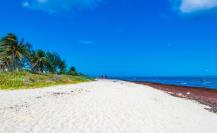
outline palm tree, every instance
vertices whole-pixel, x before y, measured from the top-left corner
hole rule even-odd
[[[71,66],[68,72],[69,75],[76,75],[77,74],[76,69],[75,67]]]
[[[33,51],[31,55],[31,59],[32,69],[35,73],[36,72],[42,73],[47,71],[48,66],[48,62],[46,56],[46,52],[42,51],[44,50],[39,50],[37,51]]]
[[[38,50],[36,51],[32,50],[32,46],[28,43],[24,43],[24,39],[20,40],[19,42],[15,34],[10,33],[3,37],[0,41],[0,71],[19,71],[21,68],[27,70],[32,69],[33,72],[37,72],[41,73],[43,72],[60,73],[67,73],[65,72],[66,66],[65,62],[59,55],[59,54],[52,52],[46,52],[42,50]],[[73,73],[72,70],[71,73]]]
[[[1,56],[0,63],[0,70],[3,71],[8,71],[8,69],[10,65],[10,58],[6,56]]]
[[[48,52],[46,53],[48,64],[48,71],[54,73],[64,73],[65,71],[66,66],[65,61],[63,61],[58,53],[54,53]]]
[[[66,72],[66,65],[65,60],[64,62],[63,60],[59,62],[59,66],[60,72],[58,73],[62,74],[65,74]]]
[[[24,56],[29,56],[28,51],[25,44],[24,43],[24,39],[21,39],[23,40],[19,42],[16,36],[16,35],[9,33],[9,34],[2,39],[1,38],[0,45],[0,50],[1,62],[5,62],[2,64],[9,64],[8,68],[12,71],[18,71],[20,66],[20,62]]]
[[[20,66],[24,69],[26,70],[30,70],[31,68],[31,57],[32,59],[31,55],[32,56],[31,52],[32,54],[34,50],[32,49],[32,45],[30,43],[26,43],[23,47],[24,51],[23,49],[23,54],[25,55],[20,62]]]
[[[46,56],[48,63],[48,71],[52,73],[57,73],[58,70],[57,69],[60,58],[60,56],[56,53],[47,52],[46,55]]]
[[[3,72],[4,71],[9,68],[10,62],[10,58],[7,54],[7,50],[8,50],[6,46],[4,41],[3,40],[2,38],[0,41],[0,68]]]

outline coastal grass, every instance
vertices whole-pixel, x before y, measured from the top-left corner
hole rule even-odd
[[[0,90],[9,90],[24,89],[28,89],[35,88],[52,86],[56,85],[73,84],[84,82],[92,81],[95,80],[87,76],[81,75],[67,75],[49,74],[42,74],[26,72],[2,72],[4,73],[0,73]]]

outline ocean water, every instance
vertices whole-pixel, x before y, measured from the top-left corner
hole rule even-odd
[[[213,89],[217,89],[217,77],[124,77],[120,78],[117,79],[119,79],[131,81],[139,81],[150,82],[166,84],[173,85],[189,86],[192,87],[203,87]]]

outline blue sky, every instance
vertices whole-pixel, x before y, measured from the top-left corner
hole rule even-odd
[[[23,37],[31,43],[35,49],[42,49],[59,52],[62,57],[66,59],[67,64],[75,66],[81,72],[91,75],[97,75],[106,74],[114,76],[194,76],[217,75],[217,9],[217,0],[8,0],[6,1],[1,1],[0,8],[0,36],[4,36],[6,33],[11,32],[17,34],[20,39]]]

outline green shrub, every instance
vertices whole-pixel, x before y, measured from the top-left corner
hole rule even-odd
[[[48,74],[36,74],[28,72],[3,72],[5,73],[0,73],[0,89],[21,89],[42,87],[50,86],[54,85],[67,84],[71,84],[90,81],[94,79],[92,79],[86,76],[82,75],[77,76],[67,75]]]

